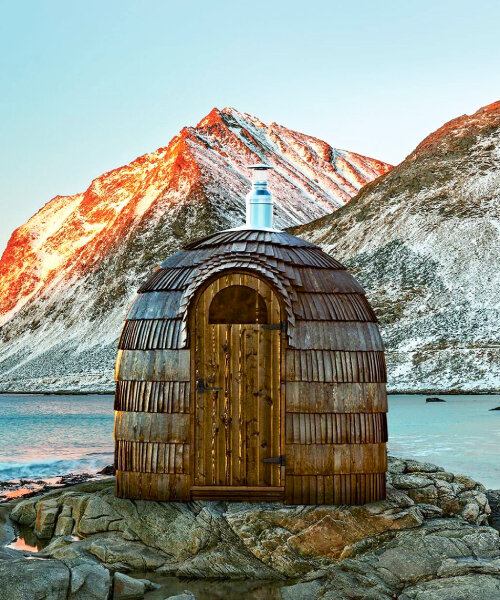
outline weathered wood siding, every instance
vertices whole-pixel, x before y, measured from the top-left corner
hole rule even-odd
[[[159,500],[220,499],[280,501],[297,504],[357,504],[385,498],[387,422],[386,367],[382,342],[375,317],[361,285],[337,261],[313,245],[283,232],[238,230],[221,232],[195,242],[169,257],[142,286],[122,330],[116,367],[115,426],[117,479],[116,490],[118,496]],[[254,323],[227,323],[220,317],[209,323],[210,304],[216,293],[232,285],[245,285],[257,291],[265,301],[268,323],[261,323],[262,305]],[[286,467],[261,461],[284,454]],[[202,378],[205,387],[222,389],[199,391],[197,382]],[[283,330],[265,328],[283,321]]]

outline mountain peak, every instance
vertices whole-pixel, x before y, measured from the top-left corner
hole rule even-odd
[[[222,118],[221,115],[221,111],[215,106],[204,118],[200,120],[196,126],[196,128],[210,127],[215,124],[220,122]]]
[[[146,273],[173,251],[190,239],[244,223],[246,195],[251,185],[248,164],[264,160],[274,166],[269,182],[275,201],[275,223],[278,228],[307,222],[343,206],[365,184],[391,168],[387,164],[345,151],[338,151],[322,141],[278,125],[267,125],[257,118],[231,107],[215,107],[195,126],[184,127],[166,146],[141,156],[94,179],[84,193],[54,198],[13,234],[0,261],[0,316],[5,344],[0,343],[0,374],[20,361],[8,358],[20,351],[25,365],[13,368],[19,376],[18,367],[34,373],[28,365],[40,360],[40,372],[47,373],[67,360],[38,358],[44,351],[59,357],[53,346],[109,345],[109,368],[113,360],[115,343],[126,306]],[[94,358],[92,354],[80,364],[75,358],[74,369],[87,369]],[[7,342],[9,335],[16,337],[14,345]],[[99,373],[103,366],[91,363]]]
[[[408,390],[426,392],[493,392],[499,389],[500,335],[500,224],[498,207],[500,203],[500,103],[496,102],[467,115],[451,120],[425,139],[410,156],[388,173],[367,186],[343,209],[296,230],[298,235],[319,244],[354,271],[367,291],[380,320],[388,359],[389,386],[393,390]]]
[[[456,151],[460,152],[460,148],[471,141],[484,130],[488,128],[496,128],[500,126],[500,101],[497,101],[481,108],[471,115],[466,114],[449,121],[424,139],[411,154],[409,158],[414,159],[424,154],[434,152],[447,153]]]

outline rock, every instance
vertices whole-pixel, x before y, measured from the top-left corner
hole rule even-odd
[[[229,505],[225,517],[235,534],[255,557],[278,572],[288,577],[295,577],[319,568],[324,564],[327,556],[329,561],[339,558],[346,547],[364,538],[376,535],[390,530],[400,530],[419,526],[423,521],[423,517],[416,507],[402,508],[388,502],[381,502],[363,506],[343,507],[321,506],[291,507],[269,504],[237,504]]]
[[[419,586],[438,578],[449,580],[459,577],[496,577],[500,555],[498,531],[485,525],[490,514],[489,497],[495,506],[500,506],[499,492],[489,492],[487,497],[482,486],[469,477],[450,473],[435,465],[414,460],[390,457],[386,501],[359,506],[288,506],[278,503],[193,502],[187,503],[134,501],[115,497],[112,479],[105,484],[87,483],[69,489],[53,491],[26,501],[12,513],[15,518],[37,523],[54,537],[38,556],[70,565],[71,569],[84,561],[119,573],[116,593],[143,593],[148,590],[149,582],[124,577],[126,572],[154,572],[159,575],[198,578],[273,580],[295,579],[296,585],[283,588],[291,599],[324,594],[325,599],[353,599],[390,600],[403,593],[422,594],[431,592]],[[88,582],[95,574],[95,567],[88,567]],[[96,593],[101,594],[107,583],[101,578],[102,587]]]
[[[56,499],[41,500],[37,503],[36,508],[37,512],[34,530],[35,534],[41,539],[47,539],[53,536],[57,516],[59,512],[59,507]]]
[[[405,492],[422,510],[426,517],[430,517],[429,506],[433,505],[440,509],[443,516],[460,516],[470,522],[480,524],[486,523],[490,510],[483,486],[464,475],[455,475],[448,473],[429,463],[419,463],[415,461],[404,461],[405,466],[402,470],[400,460],[396,472],[392,472],[392,465],[390,461],[388,479],[390,483],[388,487],[388,498],[392,498],[392,487]]]
[[[388,456],[388,469],[390,473],[404,473],[407,469],[407,462],[409,461],[403,459],[392,456]]]
[[[426,400],[427,403],[444,402],[446,402],[447,401],[438,397],[427,397]]]
[[[397,488],[408,490],[413,490],[417,489],[426,488],[433,484],[433,480],[424,474],[397,474],[392,477],[392,485]]]
[[[183,593],[175,595],[176,596],[170,596],[167,598],[164,599],[166,600],[196,600],[196,598],[194,594],[190,591],[186,589]]]
[[[67,508],[69,516],[70,514],[74,520],[74,525],[75,531],[78,527],[78,525],[84,513],[90,498],[90,494],[85,494],[77,492],[66,492],[60,496],[59,503],[62,507],[61,511],[61,515],[67,514],[64,512]]]
[[[404,461],[405,463],[405,472],[410,473],[414,472],[429,473],[443,473],[444,469],[432,463],[416,461],[417,460],[408,459]]]
[[[431,504],[419,503],[418,506],[419,509],[425,518],[428,519],[438,518],[443,516],[443,509],[437,506]]]
[[[406,589],[398,598],[398,600],[498,600],[500,597],[500,578],[488,575],[472,575],[468,576],[444,578],[426,582],[419,583]]]
[[[221,540],[216,546],[208,548],[184,561],[173,565],[167,565],[159,569],[158,572],[189,578],[240,579],[252,579],[269,580],[284,579],[282,573],[261,562],[239,542],[233,536],[229,536],[228,542]]]
[[[469,522],[473,523],[476,522],[479,515],[479,508],[477,504],[473,503],[470,503],[465,506],[461,512],[462,517]]]
[[[299,583],[294,585],[282,587],[280,591],[281,591],[282,600],[314,600],[319,597],[323,587],[321,582],[317,580],[312,580],[314,581]]]
[[[70,516],[66,516],[60,515],[57,520],[57,523],[55,529],[55,536],[64,536],[69,535],[72,533],[74,525],[74,519]]]
[[[498,533],[492,528],[466,524],[459,519],[437,519],[424,523],[421,527],[404,531],[390,538],[382,539],[371,549],[367,553],[365,545],[360,544],[352,548],[351,556],[328,570],[328,581],[324,584],[322,600],[341,600],[355,598],[367,598],[381,600],[388,600],[394,598],[410,600],[430,599],[435,600],[433,596],[417,595],[426,592],[425,584],[419,582],[435,579],[457,568],[455,564],[469,561],[468,566],[463,566],[461,572],[471,572],[475,567],[470,563],[479,563],[483,572],[497,572],[500,550]],[[462,596],[454,596],[455,586],[450,582],[451,591],[450,595],[436,596],[436,600],[456,600]],[[474,599],[484,598],[480,587]],[[485,587],[485,592],[489,594],[490,582]]]
[[[117,572],[114,576],[113,581],[113,600],[139,600],[143,598],[146,590],[146,587],[143,580],[132,578],[122,573]]]
[[[63,562],[51,560],[28,560],[24,559],[0,561],[0,600],[66,600],[69,596],[70,574],[69,568]]]
[[[438,577],[449,577],[463,575],[467,575],[471,573],[476,573],[500,575],[500,559],[492,560],[486,560],[471,558],[463,558],[459,559],[451,558],[443,561],[437,572]]]
[[[147,579],[140,579],[140,581],[144,584],[146,591],[150,591],[157,590],[161,589],[161,584],[158,584]]]
[[[454,483],[458,483],[462,485],[468,490],[472,490],[476,488],[477,484],[473,479],[465,475],[456,474],[458,475],[454,475],[453,481]]]
[[[493,411],[500,411],[500,406],[496,407],[488,410]]]
[[[106,600],[109,595],[111,583],[111,578],[108,570],[96,562],[84,561],[77,559],[71,559],[63,562],[71,569],[70,586],[70,596],[71,600]]]
[[[64,562],[57,560],[28,559],[23,558],[16,560],[6,560],[0,561],[0,600],[107,600],[109,595],[111,579],[108,571],[96,562],[77,560]]]
[[[88,538],[85,542],[85,547],[88,552],[97,558],[108,567],[114,570],[154,571],[170,562],[168,556],[157,549],[148,547],[140,542],[124,540],[119,534],[113,534],[102,537],[97,536]]]
[[[500,531],[500,490],[487,490],[485,494],[489,503],[491,509],[491,513],[489,516],[489,524],[497,530]]]
[[[115,469],[114,465],[109,465],[105,467],[100,471],[99,470],[98,474],[107,475],[115,475]]]
[[[386,500],[397,505],[398,506],[404,508],[408,508],[411,506],[415,505],[414,500],[407,495],[404,491],[397,489],[393,488],[392,485],[387,486]]]
[[[124,526],[123,520],[123,516],[118,513],[100,494],[95,495],[91,495],[86,505],[83,513],[81,517],[77,522],[75,529],[76,535],[87,535],[109,531],[118,530]]]
[[[84,558],[88,556],[80,543],[75,541],[75,539],[71,536],[54,537],[49,544],[39,551],[37,556],[41,558],[53,558],[63,560],[74,558]]]
[[[60,480],[61,484],[70,486],[78,484],[85,482],[94,477],[91,473],[86,473],[76,474],[70,473],[62,476]]]
[[[13,521],[26,526],[34,527],[37,513],[36,512],[36,501],[33,499],[29,499],[20,502],[14,506],[10,516]]]

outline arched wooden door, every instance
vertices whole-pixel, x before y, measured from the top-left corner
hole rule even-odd
[[[279,300],[269,284],[247,273],[231,273],[216,279],[201,293],[195,306],[191,324],[193,328],[193,361],[192,365],[194,398],[194,476],[192,491],[192,499],[227,498],[246,500],[251,499],[282,499],[284,475],[281,471],[282,439],[281,356],[282,318]]]

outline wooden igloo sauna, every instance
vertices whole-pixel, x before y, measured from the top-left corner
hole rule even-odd
[[[257,165],[253,188],[247,200],[247,226],[217,233],[191,244],[169,257],[140,288],[139,294],[128,315],[121,334],[116,368],[115,429],[116,494],[120,497],[178,501],[206,499],[280,501],[290,504],[361,504],[385,498],[387,424],[386,373],[383,346],[375,316],[359,283],[333,258],[314,245],[272,227],[272,201],[268,191],[264,165]]]

